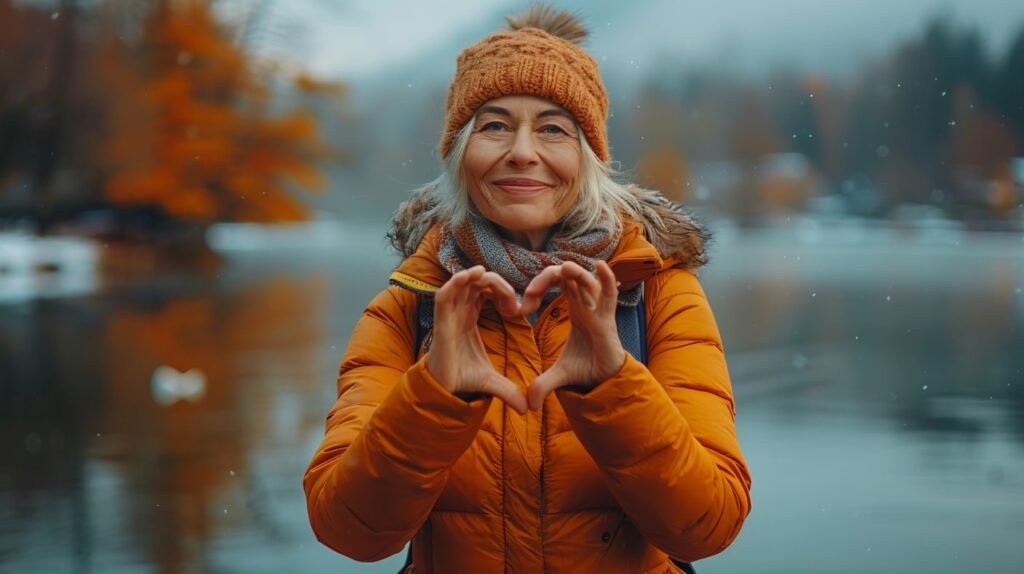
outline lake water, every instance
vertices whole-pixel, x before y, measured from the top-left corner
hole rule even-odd
[[[234,253],[223,270],[212,276],[167,276],[103,286],[90,295],[0,304],[0,572],[310,572],[392,573],[404,557],[357,565],[317,544],[307,524],[300,476],[323,433],[323,419],[333,399],[336,368],[354,322],[397,260],[383,249],[381,229],[342,232],[337,248]],[[872,241],[817,238],[791,231],[720,234],[702,280],[723,335],[737,401],[739,438],[752,473],[754,509],[738,539],[724,554],[697,563],[700,574],[827,574],[873,572],[1012,574],[1024,566],[1024,242],[1011,235],[923,239],[896,233]],[[165,373],[193,371],[188,378],[156,374]]]

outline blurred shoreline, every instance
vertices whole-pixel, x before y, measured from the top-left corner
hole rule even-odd
[[[184,254],[181,247],[139,244],[64,235],[42,237],[26,233],[0,232],[0,305],[46,298],[69,298],[87,296],[110,286],[140,284],[167,279],[171,275],[212,276],[232,261],[255,258],[285,267],[299,258],[314,266],[328,263],[338,252],[358,245],[362,253],[399,260],[385,245],[385,226],[323,219],[305,223],[264,225],[247,223],[224,223],[212,225],[205,233],[204,248]],[[797,253],[820,252],[860,254],[877,249],[901,251],[910,254],[925,252],[967,257],[992,256],[1024,259],[1024,233],[1017,231],[969,230],[960,222],[930,218],[903,221],[796,214],[761,220],[757,226],[742,226],[730,218],[705,219],[713,234],[709,249],[715,257],[730,257],[729,250],[766,248]]]

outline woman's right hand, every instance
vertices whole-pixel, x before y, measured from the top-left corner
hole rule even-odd
[[[453,394],[483,393],[497,397],[522,415],[528,410],[526,395],[515,383],[495,371],[487,356],[477,325],[478,318],[485,298],[494,299],[499,313],[506,317],[519,315],[520,307],[513,289],[501,276],[493,272],[487,272],[482,265],[455,273],[436,293],[434,300],[434,320],[431,346],[427,354],[427,369],[443,387]]]

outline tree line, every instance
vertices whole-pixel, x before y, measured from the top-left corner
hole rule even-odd
[[[802,155],[823,179],[826,193],[849,197],[849,211],[865,215],[884,215],[890,207],[903,203],[936,204],[954,217],[973,221],[1015,217],[1024,199],[1014,173],[1024,142],[1024,26],[1017,32],[1005,54],[990,55],[979,30],[961,27],[944,16],[930,20],[920,35],[899,45],[893,53],[865,65],[859,72],[841,80],[829,79],[824,74],[777,71],[766,80],[740,79],[719,70],[688,71],[651,78],[643,90],[630,125],[621,129],[624,141],[643,133],[644,148],[633,152],[642,173],[685,200],[693,198],[688,166],[702,161],[727,159],[741,166],[753,165],[774,154],[793,153]],[[741,190],[739,204],[751,199]]]
[[[341,98],[346,86],[315,79],[301,70],[251,56],[238,25],[230,26],[215,18],[212,3],[198,0],[108,0],[82,7],[78,1],[64,0],[52,8],[0,0],[0,219],[29,221],[41,232],[68,225],[99,227],[102,233],[122,233],[134,229],[143,235],[186,226],[200,230],[216,221],[292,222],[309,216],[302,194],[323,191],[326,182],[320,166],[341,154],[323,140],[311,107],[299,105],[281,111],[282,94],[297,102]]]

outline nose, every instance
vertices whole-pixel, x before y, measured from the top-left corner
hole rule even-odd
[[[538,162],[536,142],[534,142],[532,133],[528,126],[523,126],[516,130],[511,149],[509,151],[507,159],[509,164],[515,166],[527,166]]]

